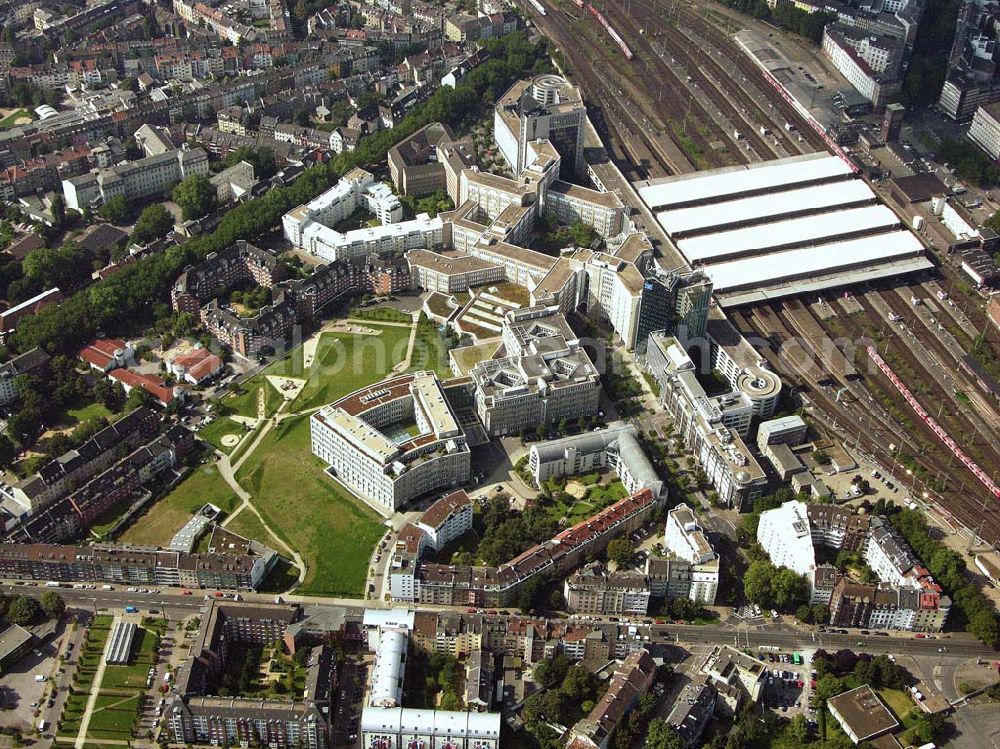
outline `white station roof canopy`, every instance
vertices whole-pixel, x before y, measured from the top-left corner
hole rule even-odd
[[[687,205],[711,199],[716,201],[721,198],[800,184],[805,184],[850,177],[853,173],[849,166],[838,157],[822,153],[817,153],[753,165],[717,170],[708,173],[696,174],[644,186],[638,188],[639,195],[651,209]]]
[[[837,211],[771,223],[762,224],[684,239],[678,242],[678,248],[691,263],[700,261],[715,262],[724,260],[730,255],[765,254],[772,248],[777,248],[815,244],[839,237],[873,231],[894,229],[900,225],[898,217],[887,207],[878,205]]]

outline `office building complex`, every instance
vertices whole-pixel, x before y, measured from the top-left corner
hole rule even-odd
[[[328,473],[360,496],[390,511],[394,511],[414,498],[443,487],[453,487],[466,483],[470,476],[471,458],[465,435],[436,375],[430,372],[418,372],[383,381],[359,390],[321,409],[311,416],[312,452],[329,465]]]
[[[66,207],[80,212],[98,205],[112,197],[120,195],[130,201],[134,201],[161,195],[176,184],[191,175],[209,175],[208,154],[201,148],[189,149],[185,147],[98,170],[62,181],[62,189]]]
[[[398,199],[385,184],[375,182],[373,175],[359,168],[348,173],[334,186],[313,200],[286,213],[282,219],[284,235],[291,244],[328,261],[342,261],[363,258],[369,255],[391,255],[418,248],[437,249],[443,247],[441,219],[422,214],[409,221],[402,221],[402,208]],[[366,209],[378,218],[380,225],[340,232],[333,227],[350,217],[358,207]]]
[[[572,171],[582,173],[584,164],[583,157],[584,130],[587,115],[580,91],[559,75],[545,74],[528,81],[519,81],[496,102],[494,117],[494,137],[500,150],[511,169],[517,174],[523,171],[529,160],[527,142],[542,139],[549,140]]]
[[[721,499],[733,507],[748,508],[767,485],[766,475],[744,442],[756,410],[766,410],[762,415],[770,415],[780,393],[780,380],[772,373],[759,368],[755,372],[735,371],[738,387],[727,394],[709,397],[698,380],[694,363],[674,336],[654,333],[649,336],[645,366],[660,385],[660,404],[674,417],[679,434],[698,459]]]
[[[662,496],[666,490],[664,483],[657,475],[637,439],[637,428],[621,421],[608,425],[605,429],[549,441],[532,443],[528,457],[528,467],[538,487],[549,479],[610,468],[616,471],[626,490],[631,494],[648,488],[657,496]]]
[[[488,435],[498,436],[518,433],[528,425],[551,424],[596,414],[601,385],[599,374],[563,315],[549,308],[535,307],[507,312],[504,320],[502,334],[506,357],[482,361],[474,366],[470,372],[475,391],[476,413]]]

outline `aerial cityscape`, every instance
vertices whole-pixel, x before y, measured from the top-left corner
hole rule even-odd
[[[398,749],[984,749],[1000,742],[1000,8],[979,0],[0,0],[0,746],[87,749],[223,747]]]

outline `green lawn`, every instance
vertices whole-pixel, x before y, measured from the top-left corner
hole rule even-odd
[[[232,451],[235,445],[227,446],[223,445],[222,438],[227,435],[234,435],[241,437],[248,431],[244,425],[233,420],[228,417],[222,417],[216,419],[196,433],[199,437],[210,444],[217,449],[227,454]]]
[[[124,740],[131,738],[133,726],[136,722],[140,694],[136,691],[129,695],[115,693],[105,694],[103,690],[98,696],[88,725],[87,738],[92,739]]]
[[[226,529],[245,538],[258,541],[272,547],[276,546],[273,538],[267,531],[256,515],[252,512],[248,510],[244,510],[234,518],[232,522],[227,525]]]
[[[133,497],[129,497],[113,506],[94,521],[91,525],[91,530],[102,537],[109,531],[128,510],[136,499]]]
[[[265,416],[269,417],[273,415],[284,400],[282,396],[265,378],[262,372],[252,377],[240,386],[241,393],[229,393],[220,401],[228,413],[254,418],[258,417],[258,391],[264,387],[265,401]]]
[[[109,420],[114,418],[112,412],[103,405],[103,403],[94,402],[81,407],[67,410],[67,417],[71,424],[75,425],[83,422],[91,418],[100,417],[108,418]]]
[[[434,322],[422,316],[418,324],[409,371],[427,370],[436,371],[441,377],[448,378],[454,376],[449,364],[447,347]]]
[[[405,358],[410,331],[403,327],[371,325],[373,330],[378,330],[380,334],[376,336],[364,336],[352,334],[322,333],[304,388],[292,405],[293,410],[300,411],[324,405],[361,387],[383,379],[393,366]]]
[[[6,129],[11,128],[17,125],[19,119],[26,118],[28,123],[33,119],[30,112],[24,109],[20,109],[13,112],[8,116],[0,120],[0,129]]]
[[[190,518],[193,513],[208,501],[230,513],[239,503],[238,498],[221,477],[214,465],[198,466],[166,496],[156,501],[149,510],[122,534],[121,540],[132,544],[165,545],[171,538]]]
[[[344,490],[323,472],[325,466],[310,453],[309,417],[302,416],[283,421],[266,435],[258,448],[251,454],[238,474],[242,486],[254,496],[254,503],[271,527],[302,556],[307,567],[307,575],[300,593],[360,596],[362,593],[371,551],[384,531],[376,514]],[[334,382],[330,388],[334,391],[358,387]],[[234,523],[240,523],[242,513]]]

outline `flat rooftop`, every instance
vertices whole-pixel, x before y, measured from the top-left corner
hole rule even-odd
[[[706,273],[710,276],[717,291],[745,288],[779,278],[791,279],[837,269],[849,270],[881,260],[921,255],[925,251],[920,241],[908,231],[901,230],[877,234],[861,238],[815,246],[804,247],[714,264],[705,268]]]
[[[731,167],[686,175],[675,176],[638,184],[639,195],[651,209],[688,206],[706,202],[719,202],[726,197],[778,190],[795,185],[806,185],[851,178],[855,174],[841,158],[823,153],[815,153],[738,167]]]
[[[852,733],[861,741],[881,735],[897,728],[899,723],[877,695],[867,684],[838,695],[828,700],[828,706],[841,723],[849,727]]]
[[[875,202],[876,196],[862,180],[849,180],[816,186],[792,189],[776,193],[736,199],[705,205],[657,212],[656,218],[665,231],[676,239],[685,235],[713,231],[719,227],[736,226],[747,222],[770,218],[778,218],[792,213],[799,214],[852,205]]]

